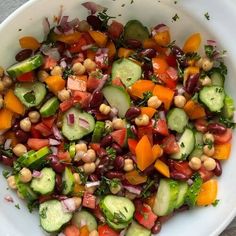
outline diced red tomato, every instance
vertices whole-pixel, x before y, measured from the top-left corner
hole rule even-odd
[[[201,177],[203,180],[203,182],[205,182],[211,179],[214,175],[215,174],[211,171],[206,170],[206,168],[202,165],[200,169],[198,171],[201,176]]]
[[[80,236],[80,232],[79,228],[75,225],[70,225],[66,226],[66,227],[63,232],[65,235],[66,236]]]
[[[58,159],[62,161],[69,162],[71,161],[71,159],[70,155],[68,151],[59,151],[57,155]]]
[[[18,77],[16,79],[21,82],[33,82],[35,78],[35,75],[33,71],[31,71],[26,73],[25,73]]]
[[[90,143],[90,146],[96,153],[101,147],[99,143]]]
[[[144,226],[145,228],[150,229],[153,227],[157,218],[157,217],[152,211],[151,207],[145,203],[138,208],[136,208],[135,214],[135,218],[138,222],[140,224]]]
[[[114,131],[110,134],[115,142],[122,147],[125,146],[125,145],[127,141],[127,130],[126,128],[122,128],[122,129]]]
[[[61,104],[60,102],[60,106],[59,106],[61,111],[64,112],[71,108],[74,104],[73,99],[69,99],[65,101],[64,100]]]
[[[114,230],[111,228],[106,224],[104,225],[99,225],[98,228],[98,232],[99,236],[119,236],[119,233]]]
[[[34,138],[41,138],[42,137],[41,132],[40,132],[34,128],[36,127],[34,125],[33,127],[32,125],[31,129],[30,133],[31,131],[31,136]]]
[[[108,28],[108,32],[109,36],[113,39],[118,39],[122,33],[124,29],[124,26],[120,23],[116,21],[113,20],[111,24]]]
[[[82,36],[77,43],[71,44],[69,50],[71,53],[75,53],[82,52],[82,49],[81,48],[86,45],[87,45],[87,43],[86,39]]]
[[[95,61],[99,69],[103,70],[108,68],[109,64],[109,62],[108,53],[106,52],[102,52],[98,54],[99,53],[96,53],[95,60]]]
[[[42,135],[42,136],[46,137],[52,134],[52,130],[48,127],[42,122],[38,123],[38,124],[34,126],[34,129],[39,131]]]
[[[93,92],[100,84],[102,81],[102,80],[97,78],[89,77],[87,83],[87,89],[89,92]]]
[[[85,192],[83,198],[82,206],[83,204],[83,206],[91,209],[95,209],[96,205],[96,197],[93,195],[87,192]]]
[[[121,79],[117,77],[113,79],[112,80],[112,84],[118,86],[124,87],[124,86],[121,80],[119,80]]]
[[[89,103],[91,99],[91,94],[87,92],[75,91],[73,91],[73,100],[74,104],[78,103],[79,101],[79,105],[80,104],[82,108],[87,108],[89,105]]]
[[[159,119],[155,122],[154,118],[153,120],[152,118],[153,131],[154,133],[158,133],[163,135],[165,136],[169,135],[169,133],[167,123],[165,120],[161,119]]]
[[[47,139],[30,138],[29,138],[27,142],[27,144],[30,148],[34,150],[38,150],[46,146],[49,146],[49,140]]]
[[[158,75],[158,78],[165,83],[165,84],[168,88],[173,89],[175,88],[177,84],[177,80],[172,79],[167,72],[166,70],[166,72]]]
[[[52,128],[56,118],[55,116],[50,116],[52,117],[42,118],[42,123],[50,129]]]
[[[166,72],[172,80],[177,81],[178,79],[178,73],[177,69],[173,68],[174,67],[169,67]]]
[[[136,155],[135,149],[138,143],[138,141],[134,139],[130,139],[129,137],[128,141],[128,145],[130,152],[134,155]]]
[[[149,125],[145,126],[142,126],[138,127],[137,131],[137,135],[140,140],[144,135],[148,135],[147,136],[151,144],[153,144],[153,129],[152,124],[150,121]]]
[[[222,144],[227,143],[232,139],[232,129],[228,128],[226,132],[224,134],[220,134],[218,135],[214,134],[214,138],[216,143],[218,144]]]
[[[168,54],[170,55],[166,56],[166,60],[169,66],[173,67],[177,67],[177,63],[176,58],[173,54]]]
[[[46,70],[52,69],[57,65],[57,61],[51,57],[47,56],[48,57],[44,57],[44,60],[42,68]]]
[[[173,161],[173,165],[175,170],[180,173],[186,176],[186,179],[191,177],[193,173],[193,171],[189,166],[188,162],[186,161],[181,162],[177,161]]]
[[[86,81],[80,80],[75,78],[71,76],[69,76],[67,80],[67,89],[74,90],[82,91],[85,92],[86,90]]]
[[[175,139],[175,136],[172,134],[168,136],[163,139],[162,144],[163,149],[165,153],[170,154],[177,153],[179,150],[179,146]]]

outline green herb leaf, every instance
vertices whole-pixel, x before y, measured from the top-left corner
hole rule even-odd
[[[216,199],[212,204],[213,207],[216,207],[218,204],[220,200],[218,199]]]
[[[143,99],[136,105],[139,106],[145,106],[145,105],[147,102],[149,98],[153,96],[152,92],[148,91],[148,92],[143,93]]]
[[[207,20],[210,20],[210,16],[208,12],[207,11],[204,15]]]
[[[150,196],[151,195],[151,191],[150,191],[152,187],[155,183],[155,181],[153,180],[148,179],[148,180],[144,186],[142,192],[141,191],[141,196],[142,198],[146,198]]]
[[[34,209],[35,209],[39,207],[39,202],[37,201],[32,201],[34,202],[29,202],[27,205],[29,212],[32,213]]]
[[[15,206],[17,209],[21,209],[20,208],[19,204],[15,204]]]
[[[206,56],[210,58],[212,58],[214,54],[215,50],[215,48],[211,45],[205,45],[204,47]]]
[[[22,168],[22,167],[16,160],[13,164],[13,174],[15,175],[19,173]]]
[[[66,79],[70,76],[74,74],[73,70],[71,69],[73,68],[67,67],[66,67],[63,72],[63,78]]]
[[[177,13],[172,17],[173,22],[174,21],[177,21],[179,18],[180,20],[180,18]]]
[[[3,170],[2,173],[3,176],[7,179],[11,174],[11,172],[7,170]]]
[[[111,160],[114,160],[116,156],[116,150],[115,149],[111,147],[107,147],[106,150],[107,154]]]
[[[234,129],[236,126],[236,122],[235,124],[232,120],[222,117],[223,116],[219,117],[219,122],[223,124],[228,128],[230,128]]]
[[[99,196],[103,196],[110,193],[110,188],[116,188],[121,184],[120,180],[116,178],[112,179],[109,179],[103,176],[101,179],[100,184],[97,190],[96,189],[95,195]]]
[[[31,104],[35,104],[36,97],[34,91],[33,90],[23,95],[24,98],[26,102]]]
[[[103,30],[108,28],[108,21],[111,19],[113,19],[117,17],[109,16],[107,13],[107,9],[106,9],[103,11],[98,13],[98,16],[99,18],[102,22],[102,28]]]

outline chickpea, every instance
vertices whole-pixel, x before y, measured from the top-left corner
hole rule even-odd
[[[74,157],[74,161],[79,161],[83,158],[86,153],[87,152],[82,151],[78,151],[77,153],[76,151],[76,156]]]
[[[204,134],[203,137],[203,141],[205,144],[210,143],[208,142],[214,143],[214,138],[213,134],[212,134],[208,132]]]
[[[96,159],[96,154],[94,150],[93,149],[89,149],[87,152],[87,154],[86,152],[82,158],[83,161],[87,163],[90,163],[95,161]]]
[[[49,74],[44,70],[40,70],[37,74],[37,76],[39,80],[39,81],[44,82],[44,81],[48,76],[49,78]]]
[[[174,102],[175,106],[179,108],[183,108],[186,103],[186,98],[182,95],[178,95],[174,97]]]
[[[10,87],[11,86],[13,82],[11,78],[7,76],[4,76],[2,80],[4,88],[5,87],[6,89],[6,87]]]
[[[28,132],[31,130],[31,123],[29,118],[27,117],[28,118],[24,118],[24,119],[20,121],[20,127],[23,131]]]
[[[94,162],[90,163],[85,163],[83,166],[84,171],[86,174],[90,174],[94,172],[96,168],[96,166]]]
[[[200,158],[196,157],[192,157],[190,161],[189,160],[189,165],[191,169],[196,170],[200,169],[201,165],[201,161]]]
[[[57,95],[58,99],[61,101],[65,101],[69,99],[71,95],[71,94],[70,90],[64,89],[60,91],[59,91]]]
[[[86,71],[91,72],[96,70],[96,63],[90,59],[88,58],[86,59],[85,60],[83,64],[86,69]]]
[[[151,108],[157,109],[162,104],[161,100],[159,100],[157,96],[153,96],[149,98],[147,102],[148,106],[149,107],[153,107]]]
[[[73,199],[75,203],[76,209],[80,208],[82,201],[83,200],[79,197],[73,197]]]
[[[94,230],[90,232],[89,235],[90,236],[99,236],[98,231],[96,230]]]
[[[99,108],[99,110],[102,114],[107,115],[110,113],[111,109],[111,107],[105,104],[101,104]]]
[[[2,97],[2,95],[0,95],[0,109],[2,109],[4,105],[4,101]]]
[[[133,170],[134,168],[133,160],[128,158],[129,159],[125,159],[124,164],[124,171],[128,172]]]
[[[210,157],[206,159],[203,163],[203,164],[206,169],[206,170],[211,171],[215,169],[216,167],[216,162],[212,157],[211,159]]]
[[[0,66],[0,78],[4,76],[4,71],[3,67]]]
[[[29,112],[28,116],[32,124],[33,123],[37,123],[40,119],[40,113],[37,111],[32,111],[30,112]]]
[[[203,80],[202,78],[200,81],[203,87],[204,86],[210,86],[212,83],[211,79],[207,76],[205,76]]]
[[[84,32],[85,32],[89,31],[90,27],[90,26],[86,20],[81,20],[83,21],[80,21],[78,25],[79,31]]]
[[[121,190],[121,186],[122,185],[118,184],[114,186],[110,186],[110,190],[112,194],[116,194]]]
[[[106,120],[105,123],[105,130],[110,131],[114,130],[113,129],[113,125],[112,121],[108,120]]]
[[[0,81],[0,92],[4,91],[5,87],[2,81]]]
[[[81,184],[82,182],[81,183],[80,175],[77,173],[73,173],[75,183],[77,184]]]
[[[75,75],[83,75],[84,74],[86,70],[85,66],[78,62],[76,63],[72,66],[72,69]]]
[[[14,154],[18,157],[19,157],[28,151],[27,150],[27,149],[25,145],[19,143],[19,144],[16,145],[13,149]]]
[[[21,182],[26,183],[30,182],[32,178],[32,174],[30,170],[29,169],[24,167],[24,168],[21,169],[20,173],[19,178]]]
[[[51,70],[50,74],[53,76],[62,76],[63,72],[61,67],[60,66],[56,66]]]
[[[125,192],[125,197],[131,200],[134,200],[136,197],[136,195],[132,193],[131,193],[128,191]]]
[[[149,118],[146,114],[143,114],[139,115],[139,116],[135,118],[135,124],[138,126],[145,126],[149,124]]]
[[[11,177],[10,175],[7,179],[8,186],[12,189],[15,189],[13,190],[17,189],[17,187],[15,177],[13,174]]]
[[[112,124],[114,129],[117,129],[115,130],[121,129],[125,127],[125,123],[122,119],[118,118],[114,118],[116,119],[113,119]]]
[[[203,154],[203,155],[200,156],[200,160],[203,162],[210,157],[208,156]]]
[[[75,146],[76,152],[83,151],[83,152],[87,152],[87,145],[86,144],[81,142],[81,143],[76,144]]]
[[[204,71],[208,71],[211,70],[214,64],[215,63],[208,58],[203,58],[202,63],[202,68]]]
[[[215,150],[214,146],[206,145],[204,145],[203,150],[204,154],[210,157],[214,155],[215,151]]]

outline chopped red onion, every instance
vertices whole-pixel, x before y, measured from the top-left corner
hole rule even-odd
[[[94,92],[99,91],[102,89],[108,79],[108,75],[106,73],[104,76],[103,74],[102,80],[101,78],[100,82],[98,86],[94,91]]]
[[[182,85],[178,87],[177,86],[177,91],[178,95],[181,95],[185,93],[185,90],[183,86]]]
[[[91,11],[91,14],[95,14],[97,12],[101,12],[105,10],[107,10],[107,8],[93,2],[87,2],[80,4],[85,7],[87,9]]]
[[[12,203],[14,202],[14,200],[10,195],[6,195],[4,198],[7,202]]]
[[[59,141],[55,139],[49,138],[49,144],[52,146],[56,146],[61,144],[61,142],[59,142]]]
[[[214,40],[207,40],[207,45],[209,45],[215,47],[217,46],[217,42]]]
[[[96,53],[97,54],[108,54],[109,50],[108,48],[99,48]]]
[[[129,191],[129,192],[134,194],[139,195],[141,194],[141,189],[139,187],[135,186],[123,186],[124,188],[125,189]]]
[[[67,121],[68,125],[73,125],[75,121],[75,118],[73,113],[69,113],[67,116]]]
[[[5,143],[4,144],[4,149],[6,150],[10,148],[12,141],[12,139],[6,139]]]
[[[46,16],[43,20],[42,25],[43,25],[43,29],[45,37],[49,34],[50,30],[50,25],[49,21],[47,17]]]
[[[82,49],[80,50],[85,51],[93,47],[95,45],[93,44],[87,44],[89,45],[85,45],[80,48]]]
[[[65,60],[61,60],[60,65],[61,67],[65,69],[67,66],[67,64]]]
[[[53,30],[55,34],[60,35],[63,33],[61,28],[58,26],[59,27],[55,27]]]
[[[43,175],[40,171],[34,170],[33,169],[32,177],[37,178],[41,178]]]
[[[79,118],[79,126],[83,128],[88,130],[90,127],[89,122],[86,120],[80,117]]]
[[[43,54],[52,58],[56,60],[57,61],[59,61],[60,57],[60,54],[57,48],[52,48],[47,45],[43,44],[40,49],[40,50]]]
[[[73,198],[68,198],[66,199],[61,201],[62,207],[64,212],[72,212],[76,210],[76,206],[75,201]]]
[[[162,120],[166,120],[166,116],[164,111],[160,111],[159,114],[160,119]]]
[[[169,27],[164,24],[159,24],[153,28],[152,32],[152,36],[154,36],[158,33],[164,32],[169,30]]]
[[[75,18],[69,22],[68,23],[69,26],[73,28],[77,27],[79,25],[80,21],[78,18]]]
[[[57,155],[58,153],[58,148],[53,146],[50,147],[51,150],[53,155]]]
[[[192,179],[188,179],[187,182],[188,185],[192,185],[193,184],[193,180]]]
[[[58,128],[56,128],[58,127],[54,125],[52,128],[54,137],[58,140],[62,140],[63,138]]]
[[[110,116],[111,118],[115,118],[116,117],[118,113],[118,109],[114,107],[111,108]]]
[[[97,182],[88,182],[84,185],[88,188],[98,186],[100,185],[100,181],[95,181]]]

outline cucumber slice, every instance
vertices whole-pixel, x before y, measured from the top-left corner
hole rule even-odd
[[[66,167],[63,173],[62,178],[62,182],[63,188],[62,193],[65,195],[71,194],[72,193],[74,189],[75,181],[72,171],[67,167]]]
[[[126,228],[129,224],[130,223],[115,223],[111,221],[108,219],[106,219],[107,222],[110,227],[116,230],[121,230]]]
[[[114,107],[118,109],[118,115],[122,118],[124,118],[127,111],[130,107],[130,97],[128,93],[122,88],[117,86],[106,86],[102,91],[106,100],[107,100],[110,105],[110,106]]]
[[[16,64],[15,64],[7,69],[7,72],[11,78],[12,76],[13,78],[18,77],[23,74],[34,70],[35,69],[39,67],[43,64],[43,56],[39,54],[36,55],[31,57],[23,61]]]
[[[92,137],[92,142],[97,143],[99,143],[102,137],[105,130],[105,123],[101,121],[97,121],[95,124],[95,126]]]
[[[49,194],[53,192],[55,185],[55,177],[56,175],[52,168],[43,168],[41,171],[41,177],[39,178],[33,178],[30,186],[34,191],[43,195]]]
[[[178,142],[179,148],[180,148],[179,152],[171,155],[170,157],[173,159],[174,159],[181,160],[179,159],[185,160],[188,156],[193,150],[195,145],[195,139],[193,131],[187,128],[186,128],[184,132]]]
[[[142,70],[140,66],[134,62],[128,59],[124,58],[123,58],[114,62],[112,66],[112,79],[119,78],[120,78],[123,84],[127,87],[131,86],[134,82],[141,78],[142,74]]]
[[[72,223],[80,228],[82,227],[84,223],[86,224],[90,232],[97,229],[97,222],[95,218],[92,214],[87,211],[83,210],[74,213],[72,219]]]
[[[133,216],[135,209],[133,202],[127,198],[123,197],[116,196],[112,195],[108,195],[101,201],[100,202],[100,206],[106,218],[115,223],[126,223],[130,222],[133,218]]]
[[[70,143],[69,149],[69,153],[71,158],[74,158],[76,154],[76,151],[75,142],[71,142],[73,143]]]
[[[199,97],[199,98],[201,101],[203,103],[208,107],[210,111],[215,112],[220,112],[224,105],[224,101],[225,95],[224,88],[223,88],[219,86],[207,86],[209,87],[204,87],[204,88],[200,90]]]
[[[216,71],[212,73],[210,77],[212,82],[211,84],[217,86],[224,87],[224,76],[218,72]]]
[[[188,206],[193,207],[195,206],[198,195],[201,189],[201,188],[203,181],[199,173],[196,173],[194,177],[194,181],[193,183],[188,189],[187,194],[186,192],[185,202]]]
[[[25,83],[17,83],[15,86],[14,92],[15,94],[24,105],[28,108],[35,107],[39,105],[42,102],[46,95],[46,89],[44,84],[40,82],[29,83]]]
[[[29,167],[28,166],[28,162],[29,156],[35,153],[35,151],[33,150],[28,151],[27,153],[25,153],[18,158],[17,161],[21,166]]]
[[[183,133],[183,132],[185,128],[188,123],[188,117],[184,110],[179,108],[173,108],[168,112],[167,119],[169,129],[177,132],[178,133]]]
[[[80,139],[86,135],[90,133],[94,130],[95,122],[95,121],[92,115],[88,114],[90,113],[83,112],[75,108],[72,108],[66,112],[63,117],[63,121],[62,130],[63,135],[69,140],[71,140],[71,141]],[[73,114],[74,116],[74,124],[68,124],[67,118],[69,114]],[[81,126],[80,125],[79,119],[82,119],[88,122],[88,128],[85,128]]]
[[[198,131],[194,132],[195,140],[195,146],[193,151],[191,152],[190,157],[190,158],[193,157],[200,157],[203,153],[203,134],[200,132],[196,132]]]
[[[153,212],[157,215],[160,216],[164,216],[170,214],[174,209],[176,205],[176,201],[178,196],[179,187],[178,182],[171,179],[161,179],[160,182],[155,199],[153,208]]]
[[[151,231],[145,228],[136,222],[134,220],[128,229],[125,235],[126,236],[151,236]]]
[[[234,102],[233,98],[228,95],[226,95],[224,101],[224,106],[222,110],[222,113],[224,117],[228,119],[232,119],[234,115],[235,108],[234,106]]]
[[[175,209],[177,209],[183,205],[185,201],[185,199],[188,189],[188,184],[185,182],[178,182],[179,185],[179,189],[177,198],[176,202]]]
[[[59,99],[58,101],[57,97],[53,97],[51,98],[41,107],[40,112],[41,116],[44,117],[49,117],[55,114],[57,111],[59,107]]]
[[[60,201],[56,200],[50,200],[40,204],[39,209],[40,223],[43,229],[48,232],[54,232],[59,231],[62,226],[71,220],[72,216],[72,213],[63,211],[63,208]]]
[[[143,41],[148,38],[149,38],[149,32],[147,27],[143,26],[143,25],[140,21],[136,20],[129,20],[125,26],[124,31],[124,39],[126,40],[130,39],[134,39],[142,42]]]

